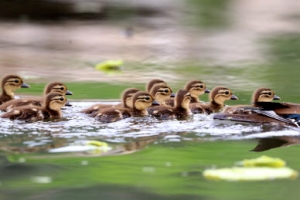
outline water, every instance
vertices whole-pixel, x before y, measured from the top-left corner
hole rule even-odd
[[[300,150],[299,146],[294,144],[300,143],[299,130],[294,128],[255,124],[226,123],[222,121],[213,121],[212,116],[196,115],[187,120],[180,121],[176,120],[162,121],[150,117],[140,118],[130,118],[110,124],[103,124],[78,112],[96,102],[72,102],[73,106],[64,108],[63,112],[64,117],[60,120],[29,123],[0,119],[1,144],[0,165],[0,199],[80,199],[84,198],[141,199],[178,199],[187,198],[196,199],[200,198],[209,199],[219,198],[224,199],[256,199],[267,198],[271,196],[282,198],[289,193],[298,194],[299,180],[276,180],[251,183],[245,182],[240,183],[221,181],[217,182],[205,180],[202,174],[204,169],[214,167],[232,167],[235,162],[264,155],[281,158],[287,161],[288,166],[300,171],[300,161],[296,159]],[[84,143],[92,140],[106,142],[110,147],[102,150],[90,148]],[[261,196],[257,197],[255,191],[260,188]],[[287,145],[291,147],[280,148]],[[248,194],[244,195],[247,190]]]

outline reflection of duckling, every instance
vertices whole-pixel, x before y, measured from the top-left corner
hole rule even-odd
[[[22,98],[20,99],[15,99],[5,103],[0,106],[0,110],[3,111],[7,111],[13,108],[21,106],[30,105],[38,106],[42,106],[43,98]],[[47,84],[44,89],[44,96],[45,96],[50,93],[54,92],[59,93],[65,95],[72,95],[73,93],[67,89],[67,88],[63,83],[57,82],[52,82],[48,84]],[[67,103],[66,105],[71,105]]]
[[[157,103],[159,103],[159,105],[166,105],[165,101],[170,98],[170,97],[172,93],[172,91],[170,87],[162,85],[156,85],[154,86],[153,86],[150,92],[150,93]]]
[[[23,82],[22,78],[16,75],[8,75],[4,77],[3,78],[1,84],[2,93],[0,96],[0,105],[6,102],[14,99],[14,91],[20,88],[27,88],[31,87],[27,84]]]
[[[224,102],[228,100],[236,100],[238,99],[228,88],[221,86],[217,87],[215,87],[210,93],[210,102],[206,104],[205,103],[201,104],[197,103],[191,103],[190,106],[191,111],[195,114],[200,113],[204,113],[209,114],[221,111],[224,107]]]
[[[123,103],[115,105],[107,104],[96,104],[91,106],[87,108],[82,110],[81,112],[86,114],[90,114],[93,117],[95,117],[96,114],[103,109],[114,107],[115,108],[119,108],[123,107],[128,108],[132,108],[132,98],[134,94],[141,90],[134,88],[130,88],[125,90],[124,91],[121,96],[122,102]]]
[[[104,109],[98,112],[95,118],[100,121],[106,123],[114,122],[123,119],[130,117],[140,117],[147,116],[148,114],[147,108],[151,106],[152,104],[153,99],[151,95],[146,92],[140,91],[136,93],[135,93],[133,97],[132,98],[132,108],[127,108],[123,107],[117,108],[112,107],[110,108]]]
[[[269,150],[273,148],[284,147],[296,144],[300,144],[300,138],[297,136],[280,136],[280,137],[262,138],[259,139],[259,142],[255,148],[250,151],[252,151],[259,152]]]
[[[152,107],[149,109],[148,109],[150,114],[155,117],[161,119],[185,119],[192,114],[189,108],[189,105],[192,97],[191,96],[190,92],[186,90],[179,90],[176,94],[175,99],[175,103],[174,107],[168,106],[160,106]]]
[[[1,115],[2,118],[8,118],[13,120],[16,119],[20,120],[33,121],[51,118],[58,118],[62,117],[61,106],[62,108],[65,104],[67,100],[64,95],[57,93],[49,93],[44,99],[43,106],[41,107],[29,105],[25,106],[17,107]]]
[[[201,81],[197,80],[194,80],[187,82],[184,88],[184,89],[189,91],[191,95],[192,99],[191,98],[191,103],[204,103],[200,101],[199,96],[204,94],[205,93],[210,93],[210,89],[209,91],[206,87],[206,84]],[[174,106],[174,98],[169,98],[171,99],[166,100],[166,104],[172,106]]]
[[[258,88],[253,92],[252,99],[251,98],[252,105],[244,105],[226,106],[226,107],[222,113],[230,113],[232,114],[246,107],[246,108],[249,107],[253,106],[254,107],[260,107],[256,104],[259,102],[270,102],[273,100],[280,100],[280,96],[279,98],[271,89],[267,88]]]

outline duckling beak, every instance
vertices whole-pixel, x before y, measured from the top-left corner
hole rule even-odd
[[[73,93],[71,91],[67,90],[65,94],[66,95],[73,95]]]
[[[274,95],[273,100],[280,100],[280,97],[276,95]]]
[[[171,93],[170,97],[175,97],[177,95],[175,93]]]
[[[238,100],[238,97],[232,94],[230,100]]]
[[[159,103],[155,100],[153,100],[152,105],[153,106],[157,106],[161,104]]]
[[[26,84],[27,83],[22,83],[21,88],[30,88],[30,85]]]
[[[205,93],[210,93],[210,90],[206,88],[205,91]]]
[[[71,105],[69,101],[66,101],[65,106],[72,106],[72,103]]]

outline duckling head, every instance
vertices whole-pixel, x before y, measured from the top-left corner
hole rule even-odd
[[[276,95],[275,94],[271,89],[267,88],[259,88],[255,90],[252,96],[252,101],[253,103],[260,102],[271,102],[273,100],[280,100],[280,97]]]
[[[123,105],[125,106],[123,107],[132,108],[133,101],[132,100],[133,95],[137,92],[141,90],[134,88],[129,88],[125,90],[124,90],[121,96]]]
[[[17,75],[7,75],[2,79],[2,83],[1,84],[3,92],[6,92],[7,95],[12,96],[14,95],[14,91],[20,88],[27,88],[31,87],[27,84],[23,82],[22,78]]]
[[[150,92],[151,96],[159,103],[163,105],[166,105],[165,100],[166,102],[166,99],[170,98],[170,97],[172,93],[172,91],[170,87],[162,85],[155,85],[157,86],[153,86]]]
[[[52,110],[56,111],[60,111],[61,108],[66,104],[67,100],[64,94],[56,93],[50,93],[46,95],[44,102],[44,107],[47,107],[51,109]]]
[[[152,105],[152,101],[154,100],[152,96],[147,92],[140,91],[136,93],[135,93],[132,99],[133,99],[133,107],[138,110],[145,110],[151,106]]]
[[[152,88],[153,87],[157,85],[167,86],[167,83],[164,81],[160,79],[152,79],[151,82],[150,80],[146,86],[146,91],[150,93],[150,92]]]
[[[176,108],[181,107],[185,109],[188,109],[189,107],[190,102],[192,98],[191,93],[187,90],[180,90],[176,93],[175,102],[175,106]]]
[[[234,95],[233,94],[231,90],[227,88],[222,86],[217,86],[219,87],[215,87],[210,93],[210,101],[218,104],[223,105],[225,101],[230,100],[237,100],[238,98]]]
[[[72,95],[73,93],[67,89],[67,88],[63,83],[57,82],[52,82],[50,83],[45,86],[44,93],[46,95],[52,92],[54,92],[66,95]]]
[[[189,91],[190,92],[192,97],[197,98],[201,95],[205,93],[210,93],[210,89],[209,91],[206,87],[206,84],[201,81],[197,80],[191,80],[193,81],[189,81],[185,86],[184,89]]]

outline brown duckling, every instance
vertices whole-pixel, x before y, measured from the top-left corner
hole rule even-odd
[[[30,105],[38,106],[42,106],[43,98],[23,98],[19,99],[15,99],[0,105],[0,110],[3,111],[7,111],[13,108],[21,106]],[[73,93],[67,89],[67,88],[63,83],[57,82],[52,82],[48,84],[47,84],[44,89],[43,96],[45,96],[50,93],[54,92],[66,95],[72,95]],[[67,101],[66,106],[70,106],[69,101],[68,103]]]
[[[62,114],[61,109],[65,104],[67,100],[63,94],[57,93],[50,93],[44,97],[43,107],[29,105],[25,106],[17,107],[1,115],[2,118],[8,118],[12,120],[18,119],[17,120],[33,121],[46,119],[51,118],[58,118],[62,117]]]
[[[132,108],[132,98],[134,94],[141,90],[134,88],[129,88],[125,90],[124,90],[121,96],[121,99],[122,103],[116,105],[106,104],[96,104],[91,106],[87,108],[82,110],[81,113],[83,113],[91,115],[93,117],[95,117],[96,114],[103,109],[114,107],[112,108],[119,108],[123,107],[128,108]]]
[[[236,110],[238,110],[249,107],[259,107],[258,102],[270,102],[273,100],[280,100],[280,97],[276,95],[275,94],[271,89],[267,88],[259,88],[254,91],[251,99],[252,105],[240,105],[230,106],[226,106],[222,113],[230,113],[239,112]]]
[[[140,117],[147,116],[148,114],[147,108],[151,106],[153,100],[152,96],[148,93],[147,92],[139,91],[134,94],[132,98],[132,108],[128,108],[124,107],[115,108],[113,107],[104,109],[98,112],[95,118],[100,121],[105,123],[109,123],[114,122],[130,117]]]
[[[190,92],[186,90],[179,90],[176,94],[175,99],[175,103],[174,107],[168,106],[160,106],[152,107],[148,109],[149,113],[150,114],[155,117],[161,119],[185,119],[189,117],[192,113],[189,108],[189,105],[192,98]]]
[[[4,77],[3,78],[1,84],[2,93],[0,96],[0,105],[6,102],[14,99],[14,91],[20,88],[27,88],[31,87],[27,84],[23,82],[22,78],[17,75],[8,75]]]
[[[191,98],[191,103],[204,103],[200,101],[199,96],[204,94],[205,93],[210,93],[210,90],[206,88],[206,84],[199,80],[190,80],[192,81],[188,81],[185,86],[184,89],[189,91],[191,95],[192,99]],[[167,105],[174,106],[174,98],[169,98],[166,102]]]
[[[154,98],[158,105],[166,105],[166,103],[165,101],[170,98],[170,97],[172,93],[172,92],[171,88],[165,85],[156,85],[154,86],[153,86],[150,92],[151,96]]]
[[[160,79],[153,79],[147,83],[146,88],[146,90],[149,94],[151,91],[152,87],[153,87],[157,85],[167,86],[167,83],[164,81]]]
[[[223,86],[217,86],[219,87],[215,87],[210,93],[210,97],[209,95],[210,102],[206,104],[204,103],[191,103],[190,106],[191,111],[195,114],[202,113],[210,114],[213,113],[220,112],[224,107],[224,102],[228,100],[235,100],[239,99],[231,92],[231,90]]]

